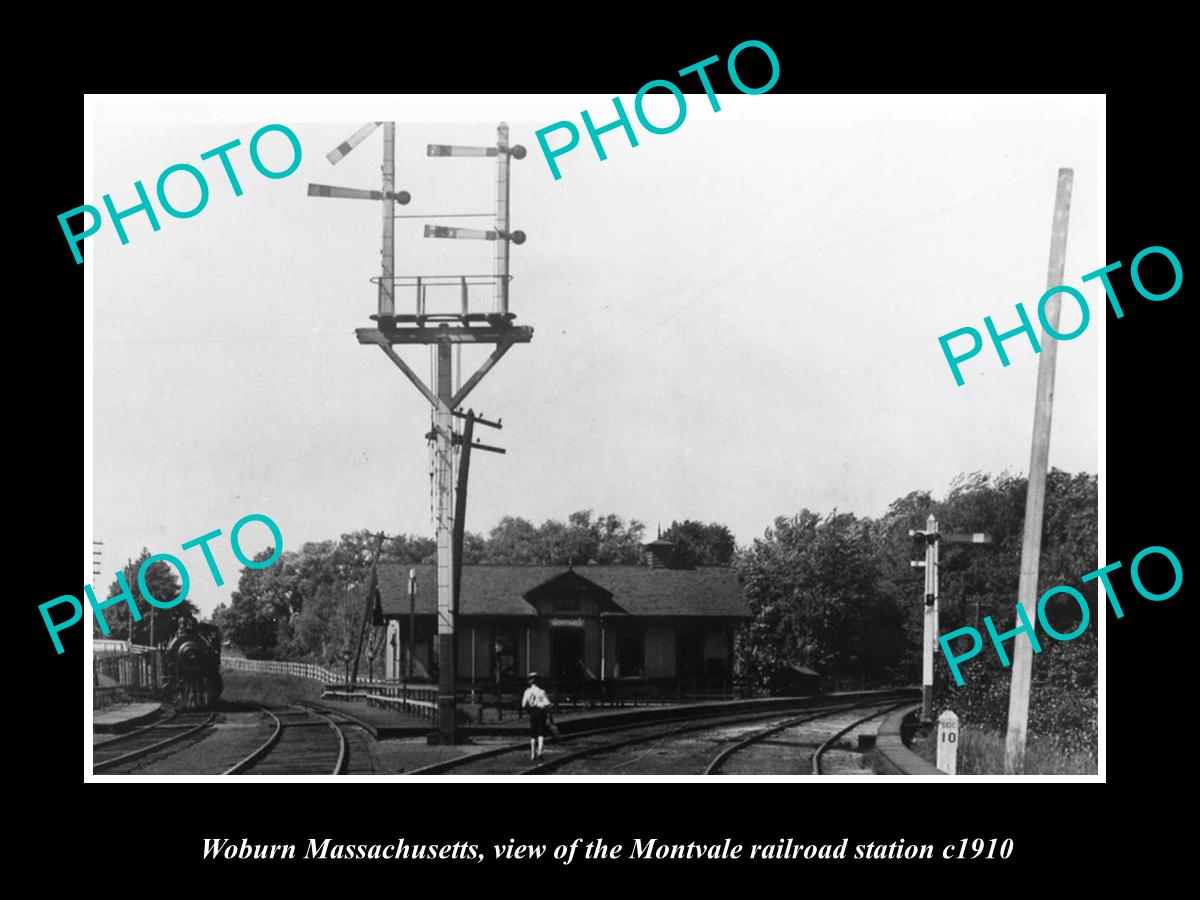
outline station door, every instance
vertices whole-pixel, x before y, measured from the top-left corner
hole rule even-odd
[[[553,629],[551,633],[551,668],[550,677],[557,682],[578,682],[582,677],[584,650],[584,634],[582,630],[565,630]]]

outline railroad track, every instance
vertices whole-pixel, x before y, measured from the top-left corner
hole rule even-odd
[[[824,718],[863,706],[868,701],[856,700],[808,708],[801,714],[759,711],[682,722],[669,725],[659,724],[612,726],[578,733],[562,739],[559,745],[571,744],[570,750],[524,767],[519,756],[529,750],[528,739],[443,761],[411,771],[406,774],[548,774],[591,758],[603,756],[618,760],[604,769],[612,774],[622,774],[620,770],[645,761],[659,762],[652,757],[676,755],[669,763],[699,773],[716,774],[720,767],[711,756],[712,738],[693,738],[705,732],[733,732],[735,737],[743,726],[772,721],[770,727],[754,731],[750,739],[739,740],[735,747],[745,746],[797,723]],[[617,756],[619,751],[634,752],[634,757],[622,759]],[[727,759],[731,753],[723,751],[720,759]]]
[[[110,772],[121,768],[167,748],[178,749],[182,747],[182,742],[202,732],[212,724],[216,717],[214,713],[172,713],[158,721],[93,745],[93,773]]]
[[[882,709],[873,712],[855,721],[838,732],[821,744],[813,754],[812,759],[812,774],[817,775],[823,774],[821,768],[821,761],[824,754],[836,741],[849,732],[870,720],[886,714],[906,704],[908,700],[903,702],[892,704]]]
[[[816,775],[822,774],[821,760],[826,751],[845,735],[867,722],[909,702],[895,703],[880,707],[878,703],[863,701],[835,709],[795,717],[749,735],[726,748],[712,760],[704,774],[717,775],[724,773],[729,762],[740,755],[745,766],[749,750],[764,747],[770,739],[780,735],[782,750],[769,747],[768,752],[757,754],[761,757],[775,757],[776,763],[781,756],[792,767],[805,769]],[[818,722],[865,707],[870,707],[870,712],[855,719],[826,738]],[[797,754],[808,749],[806,766],[795,766]],[[760,759],[758,768],[772,760]]]
[[[221,774],[228,775],[284,775],[305,774],[340,775],[345,773],[349,757],[346,732],[352,721],[332,713],[297,705],[273,709],[259,705],[259,709],[269,718],[272,729],[270,737],[250,754]]]

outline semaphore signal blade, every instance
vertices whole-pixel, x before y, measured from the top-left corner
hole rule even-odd
[[[372,122],[365,125],[357,131],[349,138],[327,154],[327,158],[331,164],[336,164],[375,130],[382,123],[378,122]]]
[[[466,239],[497,240],[497,232],[493,230],[484,230],[442,226],[425,225],[424,237]]]
[[[308,196],[378,200],[383,200],[383,193],[379,191],[341,187],[310,183],[308,187]]]
[[[409,203],[410,197],[408,191],[391,192],[341,187],[310,183],[308,187],[308,196],[321,197],[377,200],[392,199],[403,205]]]
[[[498,155],[498,147],[473,147],[450,145],[443,145],[429,144],[427,148],[427,156],[434,157],[458,156],[463,157],[494,157]]]
[[[944,543],[992,543],[992,537],[985,533],[941,533],[940,540]]]

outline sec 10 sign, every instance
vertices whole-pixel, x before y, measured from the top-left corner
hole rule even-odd
[[[957,747],[959,731],[959,719],[953,711],[947,710],[938,717],[937,758],[936,764],[937,768],[949,775],[956,775],[956,767]]]

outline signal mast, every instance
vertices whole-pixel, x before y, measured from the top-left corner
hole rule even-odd
[[[510,229],[510,163],[527,155],[523,145],[509,146],[509,129],[505,123],[499,124],[497,145],[484,147],[427,145],[428,157],[495,157],[497,162],[494,228],[487,230],[425,225],[424,237],[495,241],[493,274],[438,276],[394,274],[394,204],[408,204],[410,193],[395,190],[394,122],[373,122],[365,125],[326,156],[335,165],[382,124],[384,139],[381,190],[366,190],[309,184],[308,196],[374,200],[383,202],[383,231],[380,275],[371,280],[378,285],[378,308],[374,327],[356,328],[358,342],[378,347],[430,403],[433,411],[433,429],[427,437],[434,443],[434,482],[437,552],[438,696],[438,731],[431,738],[443,743],[457,743],[456,715],[455,638],[468,454],[472,447],[496,452],[500,449],[471,441],[474,423],[500,428],[500,424],[458,411],[463,401],[514,344],[531,342],[534,329],[514,324],[515,315],[509,311],[509,243],[524,244],[525,233]],[[455,391],[452,387],[452,346],[466,344],[491,344],[496,348],[465,383]],[[435,346],[434,384],[430,387],[401,357],[394,347],[413,344]],[[458,309],[430,309],[427,300],[430,288],[459,288]],[[471,309],[471,287],[493,287],[493,309],[485,312]],[[413,313],[396,313],[395,298],[398,290],[412,291]],[[454,503],[453,447],[462,445],[457,510]],[[467,420],[464,436],[454,433],[455,416]]]

